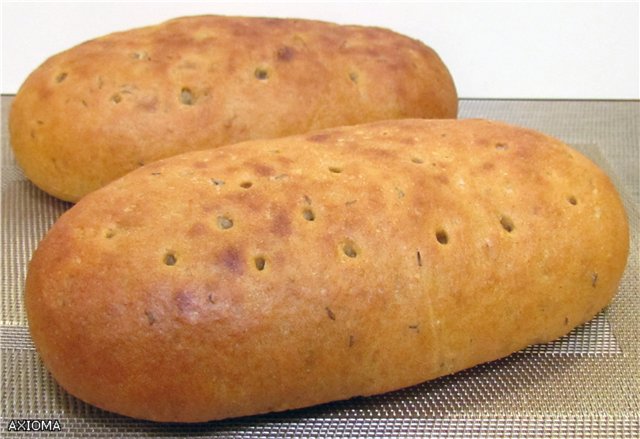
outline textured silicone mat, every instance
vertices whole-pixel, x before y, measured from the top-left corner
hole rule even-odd
[[[165,424],[134,420],[102,411],[86,404],[69,395],[58,386],[41,364],[29,336],[22,298],[27,263],[38,242],[60,214],[71,206],[43,193],[26,180],[15,164],[7,136],[6,119],[11,97],[3,97],[1,208],[2,289],[0,294],[1,392],[0,437],[248,437],[255,438],[340,436],[357,437],[640,437],[640,300],[639,217],[636,202],[638,190],[638,145],[637,124],[638,104],[621,103],[626,123],[617,118],[615,124],[602,123],[616,107],[615,103],[526,102],[510,101],[462,101],[460,117],[488,117],[540,129],[571,143],[608,171],[625,198],[632,234],[631,253],[626,272],[614,302],[594,319],[553,343],[531,347],[507,358],[403,390],[369,398],[358,398],[289,412],[193,425]],[[10,426],[26,428],[27,420],[41,431],[12,432]],[[59,425],[61,431],[42,431],[42,425]],[[33,420],[57,420],[59,424],[37,423]]]

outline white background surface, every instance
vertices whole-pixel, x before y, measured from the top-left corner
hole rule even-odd
[[[2,94],[15,93],[28,74],[49,56],[89,39],[111,32],[152,24],[178,16],[200,14],[244,15],[313,18],[341,23],[383,26],[421,40],[436,50],[450,69],[461,97],[476,98],[625,99],[638,99],[640,95],[640,2],[465,2],[200,2],[9,2],[2,0]]]

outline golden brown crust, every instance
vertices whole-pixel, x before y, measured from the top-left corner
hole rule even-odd
[[[403,120],[339,128],[288,138],[258,141],[176,156],[144,167],[85,197],[59,219],[33,256],[26,283],[26,303],[32,336],[46,366],[67,391],[97,406],[130,416],[165,421],[200,421],[301,407],[333,400],[390,391],[503,357],[528,345],[553,340],[591,318],[608,303],[616,291],[628,254],[628,227],[621,201],[606,175],[582,155],[558,141],[531,130],[480,120],[452,121]]]
[[[382,28],[337,25],[318,21],[208,16],[175,19],[159,25],[113,34],[87,42],[50,58],[29,76],[14,100],[10,116],[11,141],[18,161],[28,177],[39,187],[57,197],[72,201],[145,163],[190,150],[204,149],[249,139],[284,136],[321,128],[395,118],[455,118],[457,113],[457,94],[449,72],[435,52],[420,42]]]

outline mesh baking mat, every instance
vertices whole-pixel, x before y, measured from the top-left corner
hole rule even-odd
[[[11,97],[3,97],[1,200],[2,289],[1,294],[1,400],[0,437],[248,437],[253,438],[342,436],[357,437],[607,437],[640,438],[640,333],[639,258],[638,237],[640,222],[634,194],[638,191],[637,172],[623,171],[623,178],[613,174],[609,161],[618,169],[626,160],[620,160],[620,151],[611,154],[595,142],[602,133],[584,138],[572,132],[577,127],[569,127],[566,134],[550,132],[570,142],[595,161],[612,175],[625,200],[632,233],[631,255],[618,294],[611,305],[592,320],[555,342],[530,347],[509,357],[403,390],[367,398],[358,398],[280,413],[198,424],[166,424],[136,420],[101,411],[69,395],[58,386],[41,364],[30,338],[22,298],[27,262],[39,241],[61,213],[72,205],[48,196],[28,182],[17,167],[9,147],[6,122]],[[536,120],[536,109],[524,107],[537,104],[502,101],[462,101],[461,117],[487,117],[504,120],[545,130],[535,124],[544,119],[553,103],[548,103],[544,115]],[[637,160],[638,139],[636,130],[616,144]],[[25,428],[27,421],[40,431],[10,431],[10,426]],[[43,425],[53,426],[56,431],[43,431]],[[601,129],[614,129],[603,124]]]

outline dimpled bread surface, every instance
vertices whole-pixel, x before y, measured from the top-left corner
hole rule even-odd
[[[96,406],[125,415],[159,421],[195,422],[284,410],[399,389],[509,355],[529,345],[554,340],[590,319],[612,300],[624,269],[628,250],[628,225],[621,201],[607,176],[589,160],[560,141],[527,129],[481,120],[448,121],[406,120],[337,128],[287,138],[255,141],[176,156],[145,166],[85,197],[61,217],[40,244],[31,261],[26,282],[26,306],[33,340],[46,366],[61,385],[72,394]]]
[[[18,162],[28,178],[45,191],[61,199],[75,202],[87,193],[140,166],[155,160],[191,150],[205,149],[250,139],[279,137],[327,127],[398,118],[455,118],[457,113],[457,94],[450,74],[436,53],[421,42],[382,28],[338,25],[319,21],[215,16],[196,16],[171,20],[162,24],[113,34],[84,43],[48,59],[26,79],[13,102],[10,117],[11,142]]]

